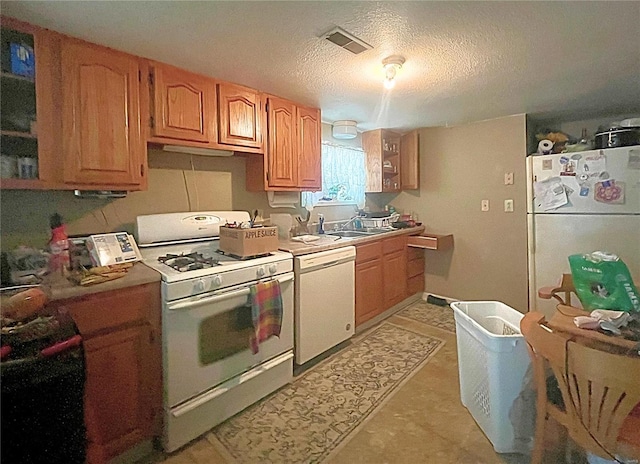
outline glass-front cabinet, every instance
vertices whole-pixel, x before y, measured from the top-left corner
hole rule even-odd
[[[60,95],[60,34],[7,17],[2,16],[0,37],[1,55],[0,81],[1,85],[0,114],[1,159],[0,172],[2,189],[35,189],[58,188],[62,185]]]
[[[1,101],[1,119],[0,123],[1,145],[1,160],[0,171],[3,182],[7,179],[19,179],[26,182],[38,180],[38,142],[36,96],[36,70],[34,34],[14,29],[3,22],[1,33]]]

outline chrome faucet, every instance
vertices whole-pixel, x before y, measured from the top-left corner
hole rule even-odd
[[[346,222],[339,227],[339,229],[337,226],[337,230],[341,231],[344,230],[360,216],[356,215],[351,218]]]

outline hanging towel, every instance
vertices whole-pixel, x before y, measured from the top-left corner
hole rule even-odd
[[[281,331],[283,308],[280,285],[277,279],[263,283],[259,283],[250,287],[250,292],[252,320],[254,330],[250,337],[250,346],[254,354],[258,353],[259,349],[259,343],[263,342],[273,335],[279,336]]]

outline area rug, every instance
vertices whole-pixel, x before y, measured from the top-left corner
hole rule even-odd
[[[222,450],[226,457],[241,463],[319,463],[326,458],[359,429],[371,415],[385,403],[444,343],[440,340],[385,322],[357,339],[353,344],[314,367],[277,392],[216,427],[207,436],[208,440]]]
[[[451,333],[455,333],[455,323],[453,311],[449,306],[440,306],[428,303],[421,300],[396,313],[396,315],[414,320],[446,331]]]

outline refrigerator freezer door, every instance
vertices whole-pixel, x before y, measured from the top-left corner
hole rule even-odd
[[[640,281],[640,215],[621,215],[617,216],[601,215],[568,215],[528,214],[532,234],[529,245],[530,259],[529,267],[530,309],[542,312],[549,318],[553,315],[557,304],[556,300],[546,300],[538,298],[537,293],[539,287],[556,285],[563,273],[571,273],[567,257],[572,254],[604,251],[616,254],[625,262],[635,283]]]
[[[556,214],[640,214],[640,146],[600,150],[592,150],[587,152],[534,156],[528,157],[528,188],[529,212]],[[541,201],[541,196],[535,196],[535,183],[552,177],[558,179],[565,187],[567,204],[552,209]],[[608,184],[605,179],[607,175],[598,176],[602,171],[608,174]],[[575,175],[561,175],[565,172],[575,173]],[[601,154],[603,158],[596,158]]]

